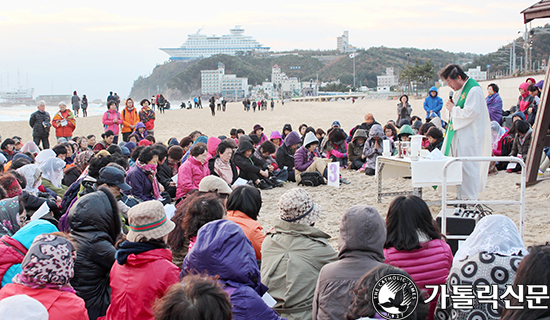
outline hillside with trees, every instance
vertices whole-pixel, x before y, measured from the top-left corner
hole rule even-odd
[[[157,65],[149,77],[140,77],[134,83],[131,93],[133,97],[149,97],[152,93],[163,92],[172,99],[184,99],[200,93],[200,70],[216,70],[219,62],[224,63],[226,74],[235,74],[239,77],[247,77],[250,85],[258,85],[265,81],[271,81],[271,67],[276,64],[290,77],[295,77],[303,81],[314,80],[318,79],[323,82],[339,81],[346,86],[353,85],[353,59],[349,58],[348,54],[339,54],[335,51],[309,51],[297,50],[283,53],[278,53],[274,56],[256,56],[244,54],[235,56],[217,55],[207,58],[188,62],[174,61],[167,62],[162,65]],[[465,64],[478,58],[478,55],[467,53],[452,53],[437,49],[427,50],[412,48],[399,48],[373,47],[366,50],[358,50],[355,55],[356,73],[356,86],[376,87],[376,76],[384,74],[387,67],[393,67],[396,74],[407,66],[408,62],[413,64],[417,61],[421,64],[430,61],[437,68],[441,67],[448,63],[454,63]]]

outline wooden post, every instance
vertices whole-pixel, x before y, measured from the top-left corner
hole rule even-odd
[[[542,97],[537,114],[532,134],[532,138],[527,160],[527,185],[531,185],[537,183],[538,172],[541,157],[544,146],[550,146],[550,135],[548,135],[548,131],[550,124],[550,68],[547,67],[542,93]]]

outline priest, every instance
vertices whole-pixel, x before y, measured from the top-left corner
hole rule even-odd
[[[443,154],[454,157],[491,157],[491,144],[490,119],[483,91],[479,84],[473,79],[468,77],[459,65],[451,64],[440,71],[439,75],[455,92],[454,97],[449,99],[445,106],[450,114],[450,120],[447,129],[443,146]],[[477,200],[479,192],[484,190],[487,179],[489,162],[463,162],[462,198],[468,200]]]

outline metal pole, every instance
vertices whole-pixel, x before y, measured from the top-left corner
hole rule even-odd
[[[353,60],[353,74],[354,76],[353,83],[354,89],[356,84],[355,81],[355,55],[354,53]]]
[[[513,40],[512,53],[512,63],[513,69],[512,74],[515,74],[516,72],[516,62],[515,45],[515,40]]]

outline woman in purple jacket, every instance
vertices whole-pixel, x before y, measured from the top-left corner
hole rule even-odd
[[[503,107],[503,103],[502,99],[499,94],[499,88],[495,83],[490,83],[487,88],[488,95],[486,98],[486,103],[488,108],[491,121],[495,121],[500,124],[502,120]]]
[[[200,228],[195,245],[185,258],[180,278],[184,277],[189,274],[206,274],[210,276],[216,276],[227,294],[229,295],[232,306],[233,320],[259,319],[268,320],[284,320],[260,298],[266,293],[268,288],[261,283],[261,275],[256,260],[254,249],[239,225],[234,222],[226,220],[217,220],[208,223]]]
[[[295,170],[296,182],[300,184],[301,178],[301,172],[314,172],[316,171],[324,175],[327,165],[325,161],[321,157],[317,150],[319,142],[314,133],[308,131],[304,140],[304,145],[297,150],[294,156],[295,164]]]
[[[171,203],[171,199],[159,183],[156,176],[158,161],[158,152],[151,147],[145,147],[140,153],[135,165],[129,171],[126,179],[128,184],[132,187],[131,194],[142,201],[157,200],[161,201],[165,204]]]

